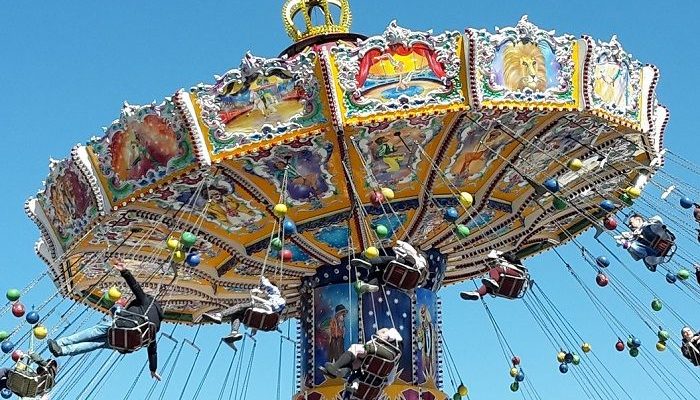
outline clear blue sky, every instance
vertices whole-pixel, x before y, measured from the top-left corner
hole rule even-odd
[[[4,183],[0,222],[0,241],[5,248],[0,270],[3,287],[22,287],[45,268],[32,250],[39,232],[23,213],[23,202],[38,189],[47,172],[48,157],[65,158],[75,143],[84,142],[118,116],[122,101],[139,104],[161,99],[181,87],[188,87],[237,66],[246,49],[260,56],[274,56],[290,44],[279,19],[282,0],[244,1],[156,1],[76,2],[3,2],[0,19],[0,133],[4,147],[0,167]],[[659,97],[671,110],[671,122],[667,131],[666,145],[698,163],[696,131],[698,76],[697,42],[694,34],[700,9],[697,2],[606,1],[592,0],[584,2],[534,1],[467,2],[462,0],[353,0],[354,31],[367,34],[381,33],[392,19],[411,29],[457,30],[514,25],[524,13],[539,27],[607,40],[616,33],[627,50],[644,62],[656,64],[661,70]],[[444,299],[445,336],[474,399],[501,399],[521,397],[509,392],[510,377],[484,310],[478,303],[464,303],[456,297],[461,287],[450,287],[441,292]],[[612,349],[616,339],[600,321],[587,298],[553,255],[547,254],[528,261],[531,272],[578,332],[593,345],[594,350],[635,400],[665,398],[631,358]],[[571,375],[560,375],[554,351],[521,303],[490,299],[490,305],[513,349],[521,356],[528,377],[543,399],[587,399]],[[249,399],[275,398],[279,336],[261,336],[248,394]],[[623,321],[643,338],[645,349],[698,394],[698,385],[670,353],[657,354],[653,349],[654,337],[610,290],[595,290]],[[113,367],[100,393],[120,400],[145,360],[145,354],[136,354]],[[668,303],[697,325],[697,303],[665,283],[660,275],[652,275],[629,263]],[[197,341],[204,349],[184,399],[191,398],[224,328],[204,328]],[[199,398],[217,398],[231,353],[225,352],[218,358]],[[192,359],[192,351],[185,347],[169,390],[162,398],[177,399]],[[291,345],[284,343],[281,398],[290,398],[293,377]],[[571,245],[564,252],[587,282],[592,284],[595,274],[580,261]],[[40,304],[54,289],[44,282],[27,296],[26,304]],[[615,272],[646,302],[652,298],[619,266]],[[144,375],[130,398],[145,398],[151,384]],[[698,176],[670,167],[669,171],[698,186]],[[181,327],[175,334],[180,339],[193,336],[194,330]],[[6,316],[0,319],[0,327],[12,328],[17,322]],[[97,371],[108,355],[100,355],[88,375]],[[87,383],[84,379],[67,398],[74,399]],[[683,242],[686,250],[697,253],[697,243]],[[161,362],[167,358],[170,345],[161,345]],[[678,340],[679,325],[669,324],[674,340]],[[673,321],[666,310],[660,314],[663,321]],[[162,383],[153,398],[161,396]],[[589,382],[594,391],[600,385]]]

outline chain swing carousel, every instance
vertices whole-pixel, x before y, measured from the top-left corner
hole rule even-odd
[[[638,197],[659,171],[664,161],[663,135],[669,112],[656,100],[657,69],[633,59],[613,36],[609,43],[542,30],[523,17],[515,27],[435,33],[408,30],[391,21],[383,34],[370,37],[349,33],[351,18],[348,0],[286,0],[283,9],[283,23],[294,43],[275,59],[245,54],[239,67],[187,91],[180,90],[159,104],[126,105],[104,135],[74,148],[66,160],[52,161],[44,188],[25,207],[42,233],[35,250],[48,266],[47,273],[60,291],[37,309],[42,315],[29,321],[38,340],[64,332],[83,317],[72,306],[61,317],[62,325],[44,327],[49,302],[60,296],[105,312],[131,292],[105,261],[121,259],[143,287],[163,305],[166,323],[205,324],[204,316],[249,300],[263,276],[280,288],[287,304],[283,314],[247,311],[243,323],[253,329],[275,333],[284,319],[298,318],[297,359],[297,400],[356,399],[424,400],[468,397],[442,332],[440,287],[487,276],[485,292],[464,293],[482,301],[486,293],[510,299],[523,297],[537,324],[549,333],[567,325],[543,317],[559,313],[529,276],[519,260],[570,242],[580,246],[601,287],[610,283],[609,261],[580,245],[576,237],[593,226],[597,237],[616,234],[618,220],[633,203],[640,213],[661,213]],[[651,270],[685,281],[690,273],[670,271],[674,262],[685,268],[694,258],[680,260],[674,234],[665,229],[649,230],[617,240]],[[320,367],[339,359],[352,344],[365,344],[355,384],[325,375]],[[591,347],[570,332],[550,336],[562,373],[582,362],[574,347],[589,354]],[[157,337],[147,324],[110,334],[110,346],[127,353],[149,345]],[[520,358],[514,353],[484,300],[514,381],[510,388],[517,392],[525,378]],[[396,257],[380,273],[378,290],[359,290],[370,273],[352,260],[371,260],[381,257]],[[403,261],[396,241],[407,242],[419,249],[427,264],[425,271]],[[1,337],[6,355],[32,337],[21,326]],[[664,196],[680,195],[683,209],[696,205],[684,193],[697,194],[688,187],[668,188]],[[19,290],[8,294],[15,316],[22,316]],[[389,328],[400,334],[400,340],[389,340],[378,333]],[[612,317],[611,329],[621,338],[627,330]],[[456,392],[452,397],[442,392],[446,380]],[[584,378],[596,379],[595,371],[583,369]],[[630,336],[630,354],[641,346]],[[639,315],[656,324],[655,316]]]

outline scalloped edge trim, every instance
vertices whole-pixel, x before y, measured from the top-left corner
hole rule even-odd
[[[189,95],[182,90],[179,90],[173,97],[173,101],[180,115],[183,119],[193,144],[195,156],[198,163],[202,166],[212,166],[212,161],[205,140],[204,135],[197,121],[197,115]]]

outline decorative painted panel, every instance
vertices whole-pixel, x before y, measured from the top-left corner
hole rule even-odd
[[[591,59],[591,64],[587,66],[590,70],[589,75],[592,79],[589,96],[592,108],[599,110],[605,115],[619,121],[637,125],[641,122],[642,90],[642,73],[643,65],[629,54],[624,51],[616,36],[613,36],[609,42],[598,41],[593,47],[593,53]],[[589,39],[592,43],[594,39]]]
[[[159,105],[136,106],[125,103],[119,119],[113,122],[106,130],[106,136],[92,141],[87,148],[93,163],[111,204],[115,205],[158,183],[162,180],[193,165],[196,159],[185,119],[178,111],[172,99],[167,99]]]
[[[267,59],[256,57],[249,53],[244,57],[239,68],[228,71],[222,76],[216,76],[216,83],[212,85],[200,85],[193,89],[195,99],[200,109],[202,121],[205,127],[205,138],[214,159],[244,145],[271,139],[288,132],[315,126],[326,122],[321,97],[320,86],[314,72],[316,57],[315,52],[307,51],[289,59]]]
[[[402,187],[413,184],[418,181],[418,165],[425,158],[420,150],[419,146],[424,147],[443,129],[443,117],[417,117],[411,119],[388,122],[376,123],[360,128],[354,137],[354,141],[365,163],[371,171],[372,175],[371,179],[365,181],[365,186],[370,183],[376,181],[379,185],[392,188],[398,193]]]
[[[578,63],[578,43],[572,35],[555,36],[554,31],[544,31],[528,21],[527,16],[523,16],[515,27],[497,28],[495,34],[482,30],[468,29],[470,52],[474,56],[475,69],[473,86],[476,91],[478,101],[485,106],[502,105],[527,107],[531,105],[540,105],[555,108],[574,109],[580,103],[578,94],[580,70]]]
[[[436,35],[429,32],[412,31],[398,26],[394,20],[382,35],[371,37],[355,46],[342,43],[332,49],[340,92],[340,102],[347,118],[367,117],[421,107],[432,107],[436,108],[464,103],[462,84],[460,79],[462,44],[460,34],[454,31]]]
[[[252,233],[262,228],[262,221],[265,216],[264,211],[258,203],[254,201],[228,176],[224,173],[220,173],[214,176],[207,174],[198,173],[180,178],[167,187],[157,191],[143,201],[155,202],[162,209],[182,209],[195,215],[197,219],[203,218],[227,233],[239,232]]]
[[[36,196],[39,203],[57,240],[64,250],[76,241],[86,230],[89,226],[102,212],[102,198],[92,176],[93,183],[86,177],[84,169],[73,158],[61,161],[51,160],[49,167],[51,171],[45,182],[45,189]]]
[[[314,137],[295,141],[288,144],[281,144],[271,149],[261,149],[257,152],[241,159],[243,170],[247,173],[259,177],[273,184],[278,195],[283,193],[283,188],[286,184],[285,200],[292,205],[308,205],[315,209],[323,207],[322,201],[337,194],[337,188],[328,169],[328,165],[334,150],[333,142],[328,141],[323,135]]]
[[[469,183],[482,180],[492,163],[500,161],[498,155],[506,145],[513,142],[511,136],[503,132],[500,126],[504,125],[511,135],[520,136],[534,127],[542,113],[531,110],[506,110],[492,109],[471,115],[463,120],[457,128],[456,139],[458,143],[456,150],[450,159],[445,174],[450,183],[457,187],[462,187]]]
[[[528,185],[521,174],[541,182],[552,165],[557,165],[556,159],[565,164],[567,160],[560,158],[583,145],[590,145],[595,142],[598,136],[608,131],[609,127],[595,118],[584,118],[577,121],[573,121],[566,118],[562,119],[536,138],[531,139],[532,146],[525,147],[518,158],[513,164],[518,171],[511,168],[496,189],[507,194],[516,193]]]

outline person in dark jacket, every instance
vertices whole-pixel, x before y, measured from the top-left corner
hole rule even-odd
[[[694,366],[700,366],[700,333],[694,333],[690,327],[684,327],[681,332],[682,336],[682,345],[681,349],[683,356],[687,358]]]
[[[123,310],[117,306],[113,307],[111,311],[115,317],[117,326],[128,328],[136,326],[136,320],[145,318],[155,326],[156,332],[159,332],[164,315],[162,308],[155,298],[145,293],[139,284],[122,262],[117,262],[112,266],[120,273],[132,292],[134,297]],[[48,340],[49,351],[56,357],[65,356],[72,356],[86,353],[96,350],[109,348],[108,337],[108,331],[112,324],[110,320],[106,318],[97,325],[58,340]],[[157,344],[154,340],[148,347],[148,356],[151,375],[155,380],[161,380],[157,370]]]

